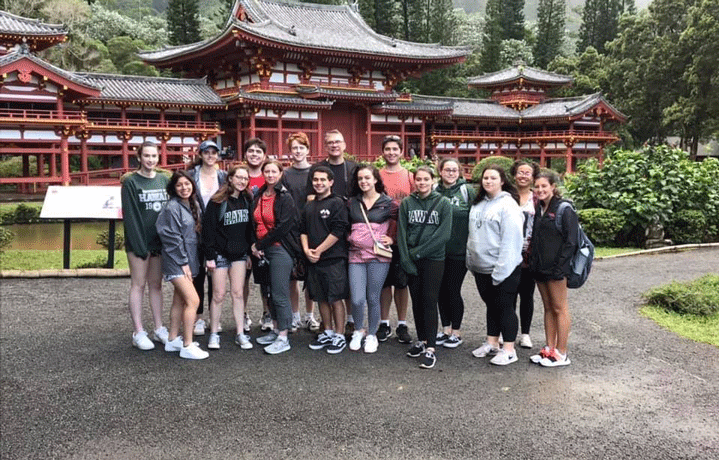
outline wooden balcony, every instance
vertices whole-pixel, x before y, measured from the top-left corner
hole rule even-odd
[[[470,131],[448,130],[433,130],[430,135],[433,142],[441,142],[460,143],[473,142],[477,143],[498,142],[505,144],[509,143],[519,145],[530,143],[565,142],[585,142],[589,141],[602,142],[613,142],[619,139],[614,133],[603,131],[591,130],[532,131],[512,133],[492,131]]]
[[[86,124],[86,116],[84,112],[80,111],[68,111],[24,109],[4,109],[0,111],[0,125],[7,126],[55,126],[59,125],[66,126],[80,126]]]
[[[94,118],[88,118],[86,129],[92,132],[100,131],[107,132],[125,131],[128,130],[149,133],[161,133],[165,132],[189,135],[194,134],[216,134],[220,132],[219,126],[217,122],[194,121],[170,120],[161,121],[159,120],[151,120],[129,119],[123,120],[115,118]]]

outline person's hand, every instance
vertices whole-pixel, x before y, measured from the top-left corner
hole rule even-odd
[[[306,254],[309,262],[314,263],[318,262],[320,258],[321,254],[322,253],[316,250],[318,249],[309,249]]]
[[[262,257],[264,255],[263,251],[259,251],[254,243],[251,247],[251,251],[254,257],[258,258],[258,259]]]
[[[388,247],[392,245],[393,241],[392,238],[386,235],[382,235],[379,240],[382,244]]]
[[[246,260],[246,270],[251,270],[252,266],[252,262],[250,257],[247,257]]]
[[[186,276],[191,282],[193,279],[193,278],[189,265],[183,265],[182,268],[185,277]]]
[[[216,263],[215,260],[207,260],[206,263],[206,267],[209,272],[213,272],[214,271],[216,267]]]

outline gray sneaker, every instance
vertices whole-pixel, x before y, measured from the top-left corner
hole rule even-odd
[[[272,355],[282,353],[287,351],[291,348],[287,337],[277,337],[276,340],[269,345],[264,348],[265,353]]]
[[[269,345],[273,343],[278,338],[278,334],[273,331],[268,334],[261,336],[256,339],[256,342],[261,345]]]

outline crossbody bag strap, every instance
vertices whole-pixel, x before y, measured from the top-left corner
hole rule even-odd
[[[379,242],[378,241],[375,236],[373,232],[372,228],[369,222],[367,215],[365,211],[365,206],[363,201],[361,197],[359,200],[362,213],[369,230],[372,238],[375,243]]]

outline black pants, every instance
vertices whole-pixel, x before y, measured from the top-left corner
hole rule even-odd
[[[497,286],[493,285],[491,274],[486,274],[474,273],[477,288],[481,297],[487,306],[486,320],[487,322],[487,335],[495,337],[501,333],[505,342],[515,342],[518,328],[518,321],[515,310],[521,271],[521,267],[517,266],[510,276]]]
[[[197,312],[198,316],[204,312],[204,288],[205,278],[208,282],[207,294],[208,302],[208,310],[212,300],[212,277],[206,271],[205,262],[204,257],[200,257],[200,265],[198,273],[193,279],[193,284],[198,295],[199,299],[199,306]]]
[[[521,331],[522,334],[529,334],[534,310],[534,301],[535,281],[529,268],[522,268],[521,271],[518,293],[519,297],[519,307]]]
[[[427,343],[427,347],[434,348],[436,345],[436,336],[438,323],[437,304],[439,292],[439,287],[444,269],[445,260],[438,261],[425,259],[415,261],[418,271],[418,275],[408,275],[409,287],[415,324],[417,332],[418,340],[422,341]]]
[[[447,258],[445,262],[441,285],[440,286],[438,304],[442,327],[450,327],[454,330],[460,330],[464,312],[464,304],[461,295],[461,288],[467,272],[466,263],[464,259],[458,260]]]

